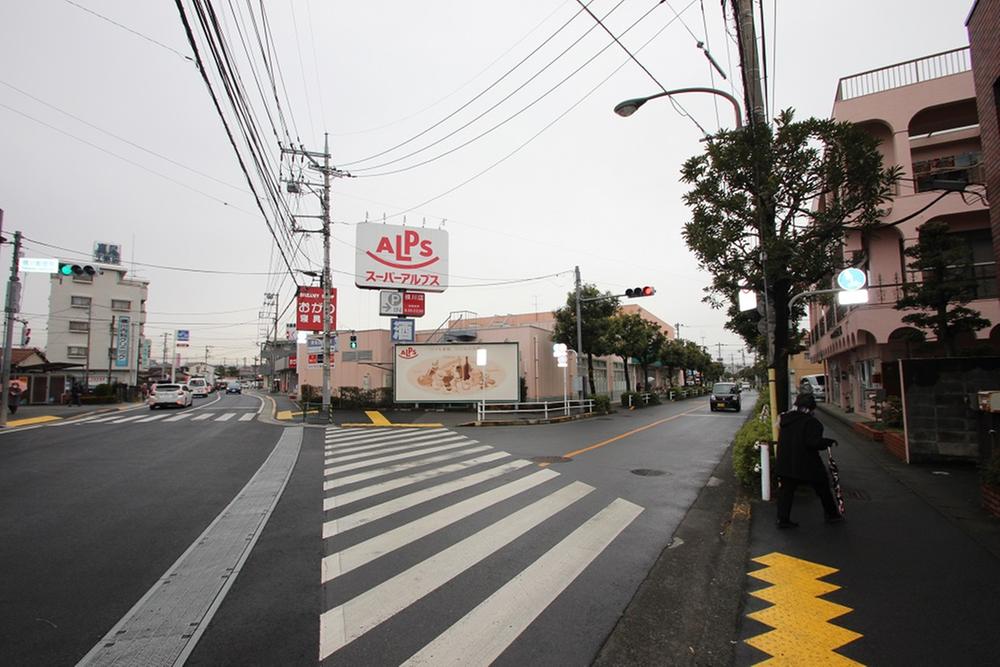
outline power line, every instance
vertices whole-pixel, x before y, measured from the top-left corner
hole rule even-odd
[[[92,15],[145,40],[163,48],[190,62],[195,62],[191,57],[157,40],[97,12],[70,0],[64,0],[64,2]]]
[[[412,142],[436,128],[465,109],[503,81],[559,34],[583,12],[579,9],[572,17],[565,22],[553,33],[527,55],[492,83],[455,110],[427,128],[406,140],[390,148],[366,157],[345,162],[342,166],[347,167],[372,160],[387,154]],[[555,59],[543,67],[542,72],[555,62]],[[509,98],[508,94],[501,102]]]
[[[581,71],[614,44],[609,43],[554,85],[525,106],[493,126],[461,144],[423,161],[393,170],[372,174],[360,174],[358,178],[370,178],[397,174],[423,166],[453,153],[484,137],[503,126],[529,109],[552,93]],[[389,165],[412,156],[448,138],[471,124],[509,98],[508,96],[461,127],[438,140],[424,147],[399,158],[374,166],[361,168],[356,171],[364,171]],[[623,31],[622,35],[627,33],[656,9],[655,5]],[[561,53],[560,57],[581,40],[582,36]],[[618,7],[625,0],[621,0],[611,11]]]

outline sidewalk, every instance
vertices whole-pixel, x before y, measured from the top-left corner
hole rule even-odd
[[[862,438],[850,428],[856,416],[843,413],[832,406],[822,405],[816,414],[824,424],[826,435],[840,441],[835,452],[846,502],[845,523],[826,525],[817,497],[808,489],[796,494],[792,517],[801,527],[778,531],[774,502],[753,501],[746,586],[735,664],[755,664],[773,655],[794,664],[816,664],[845,657],[863,664],[992,664],[1000,652],[1000,604],[1000,519],[991,518],[979,506],[977,471],[972,466],[903,464],[885,451],[882,444]]]

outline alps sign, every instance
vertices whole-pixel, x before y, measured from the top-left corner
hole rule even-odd
[[[448,273],[448,234],[443,230],[366,223],[357,225],[355,282],[358,287],[372,289],[390,289],[420,292],[442,292],[447,289]]]

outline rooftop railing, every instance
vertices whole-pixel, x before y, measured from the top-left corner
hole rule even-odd
[[[968,46],[947,51],[848,76],[840,79],[837,94],[837,101],[847,100],[964,72],[971,70],[970,50]]]

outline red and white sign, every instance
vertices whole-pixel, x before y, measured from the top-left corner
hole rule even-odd
[[[446,290],[448,277],[448,233],[442,230],[367,223],[357,225],[355,282],[358,287],[372,289],[390,289],[425,292],[442,292]]]
[[[323,289],[319,287],[300,287],[297,297],[295,326],[298,331],[323,331],[322,321],[323,307]],[[337,293],[336,287],[330,290],[330,330],[336,330],[336,315]]]
[[[422,317],[425,313],[425,294],[421,292],[408,292],[403,294],[402,315],[408,317]]]

